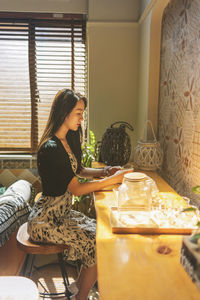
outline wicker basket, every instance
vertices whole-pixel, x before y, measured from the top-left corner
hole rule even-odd
[[[151,141],[145,141],[141,139],[138,142],[138,143],[134,149],[134,161],[138,168],[142,170],[149,170],[154,171],[160,168],[162,164],[163,158],[163,152],[160,146],[160,144],[156,139],[152,124],[150,120],[147,120],[147,121],[143,130],[143,138],[144,136],[145,128],[147,131],[147,126],[149,125],[152,131],[153,137],[154,139]]]

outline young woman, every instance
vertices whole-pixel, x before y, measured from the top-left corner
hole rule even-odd
[[[82,268],[75,285],[76,293],[72,298],[78,300],[86,300],[89,292],[97,278],[97,273],[95,252],[96,222],[79,212],[72,210],[72,195],[78,196],[84,194],[96,191],[110,185],[122,182],[124,174],[134,170],[121,170],[117,167],[107,167],[100,169],[85,168],[81,166],[81,122],[83,119],[83,114],[87,104],[86,99],[68,89],[65,89],[58,92],[52,104],[48,121],[39,145],[37,158],[38,170],[42,184],[42,195],[33,208],[28,221],[28,231],[33,241],[64,244],[70,245],[70,250],[66,253],[66,257],[70,260],[75,260],[80,259],[82,263]],[[77,175],[87,177],[97,177],[108,176],[108,177],[90,182],[80,183],[77,178]]]

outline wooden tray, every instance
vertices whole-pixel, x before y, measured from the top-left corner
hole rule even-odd
[[[197,228],[196,226],[195,226],[191,228],[184,228],[176,227],[178,228],[171,227],[165,228],[167,227],[154,227],[150,225],[147,224],[143,224],[137,227],[135,226],[131,227],[120,223],[119,219],[118,208],[116,207],[111,207],[110,210],[110,222],[112,230],[113,233],[120,234],[131,234],[129,233],[138,234],[183,234],[181,235],[191,234],[193,230]]]

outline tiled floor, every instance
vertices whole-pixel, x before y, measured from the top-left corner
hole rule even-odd
[[[45,256],[37,256],[37,260],[36,263],[37,269],[35,269],[32,275],[32,278],[38,287],[39,291],[42,292],[48,291],[55,292],[63,292],[64,288],[63,280],[61,275],[59,266],[56,262],[56,257],[54,256],[49,256],[49,260],[48,258],[47,260]],[[77,276],[77,272],[76,268],[71,265],[67,265],[67,270],[69,278],[70,283],[74,281]],[[94,287],[90,292],[89,296],[89,300],[98,300],[99,298],[98,290]],[[65,297],[60,297],[56,299],[60,299],[63,300],[67,298]],[[45,299],[41,295],[40,299]],[[55,299],[55,297],[53,298],[47,298],[50,299]],[[43,265],[47,263],[49,263],[45,266]]]

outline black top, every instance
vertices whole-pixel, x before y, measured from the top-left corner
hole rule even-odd
[[[41,178],[42,185],[43,195],[48,196],[58,196],[62,195],[66,192],[68,185],[74,176],[76,176],[72,169],[70,161],[69,156],[61,142],[56,136],[54,136],[43,144],[41,148],[39,149],[37,158],[38,170],[39,174]]]

